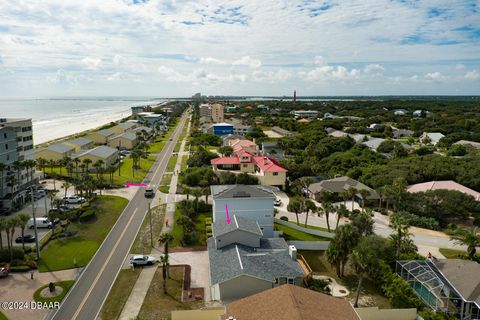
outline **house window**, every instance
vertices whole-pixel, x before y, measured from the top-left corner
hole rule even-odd
[[[5,147],[5,149],[8,150],[8,144],[6,142]]]
[[[294,284],[294,278],[288,278],[287,281],[288,284]]]
[[[278,172],[273,172],[273,176],[278,176]]]
[[[278,284],[279,283],[279,279],[277,278],[275,278],[275,284]]]
[[[241,165],[245,168],[247,167],[247,164],[245,164]]]

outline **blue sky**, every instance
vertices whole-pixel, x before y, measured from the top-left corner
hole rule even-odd
[[[146,0],[50,0],[34,1],[2,0],[0,6],[0,96],[67,96],[72,95],[189,96],[194,93],[236,95],[291,95],[294,89],[301,95],[465,94],[480,94],[480,1],[398,0],[375,1],[371,0],[329,1],[301,0],[162,1]]]

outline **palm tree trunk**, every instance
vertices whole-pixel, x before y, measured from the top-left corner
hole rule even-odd
[[[338,228],[339,222],[341,217],[340,216],[337,211],[337,219],[335,229],[336,231]]]
[[[296,215],[297,225],[299,225],[299,219],[298,214],[299,213],[295,212]]]
[[[355,301],[354,306],[356,308],[358,308],[358,302],[360,294],[361,287],[363,279],[363,277],[360,273],[359,278],[359,280],[357,289]]]
[[[309,211],[306,212],[305,223],[305,228],[309,228],[307,226],[309,225],[307,224]]]
[[[163,288],[165,295],[167,292],[166,285],[167,277],[166,264],[164,264],[162,270],[163,284]]]
[[[327,211],[325,214],[327,225],[328,232],[332,231],[330,229],[329,218],[329,214]]]
[[[352,213],[354,209],[355,197],[354,195],[352,198]]]
[[[24,232],[24,228],[23,225],[21,229],[22,241],[22,248],[24,252],[25,250],[25,245]]]

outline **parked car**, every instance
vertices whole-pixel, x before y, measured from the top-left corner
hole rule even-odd
[[[146,255],[136,255],[132,257],[131,257],[130,261],[134,266],[141,265],[152,265],[158,260],[154,258],[154,257]]]
[[[280,206],[282,202],[280,198],[276,198],[274,201],[274,206]]]
[[[51,229],[52,227],[52,223],[48,218],[42,217],[40,217],[35,219],[36,224],[37,228],[47,228]],[[33,229],[34,227],[34,220],[32,217],[28,222],[28,228]]]
[[[0,216],[7,216],[11,214],[12,213],[11,209],[7,208],[1,208],[0,211]]]
[[[171,138],[169,138],[169,141],[173,141],[173,139]]]
[[[7,277],[9,273],[9,266],[7,265],[3,265],[5,266],[0,266],[0,278],[5,277]]]
[[[26,235],[22,237],[22,236],[17,237],[15,240],[16,243],[22,243],[22,238],[25,243],[31,243],[35,242],[35,236],[33,235]]]
[[[126,150],[123,150],[119,151],[119,154],[122,156],[126,156],[130,154],[130,151]]]
[[[63,198],[64,202],[70,204],[80,204],[84,202],[85,202],[85,198],[81,197],[77,195],[71,195],[73,196],[68,196]]]
[[[58,207],[53,207],[48,211],[50,212],[54,212],[59,211],[63,213],[64,212],[66,212],[73,209],[73,208],[67,205],[61,205],[57,208]]]

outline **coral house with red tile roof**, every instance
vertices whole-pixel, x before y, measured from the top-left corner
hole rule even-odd
[[[222,157],[211,160],[211,163],[214,171],[228,171],[234,173],[246,173],[256,177],[262,185],[276,186],[281,188],[285,187],[287,170],[272,158],[260,155],[256,147],[255,143],[248,140],[242,140],[238,139],[230,142],[230,145],[234,150],[232,157]]]

